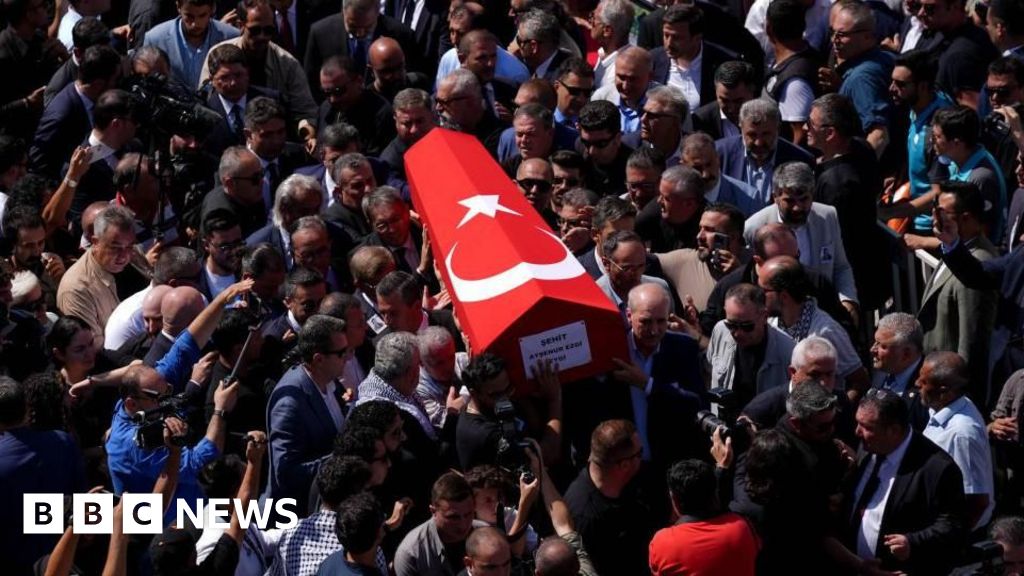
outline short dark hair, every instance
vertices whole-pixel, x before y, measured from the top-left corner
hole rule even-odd
[[[103,45],[109,45],[111,42],[111,34],[109,28],[100,20],[96,18],[83,18],[76,23],[72,29],[72,43],[74,49],[83,52],[92,46]]]
[[[345,149],[354,142],[357,147],[361,147],[361,138],[358,130],[350,124],[343,122],[340,122],[330,125],[322,130],[317,139],[321,147],[329,147],[339,149]]]
[[[862,126],[858,112],[852,101],[846,96],[836,93],[831,93],[820,97],[812,103],[812,108],[817,108],[822,116],[822,124],[833,127],[840,135],[846,138],[852,138],[862,135]]]
[[[7,376],[0,376],[0,425],[6,428],[14,427],[22,423],[26,415],[27,407],[25,392],[18,382]]]
[[[704,211],[706,213],[710,212],[722,214],[727,217],[727,225],[728,233],[742,236],[745,224],[745,216],[737,207],[731,204],[723,202],[714,202],[706,205]]]
[[[613,253],[623,244],[631,242],[643,245],[643,239],[635,232],[631,230],[619,230],[609,235],[602,244],[601,248],[605,257],[610,258]]]
[[[761,431],[756,434],[747,453],[747,472],[746,489],[752,501],[761,505],[770,501],[780,499],[780,495],[797,489],[800,483],[796,481],[803,470],[802,457],[792,440],[777,427]]]
[[[295,295],[297,287],[310,288],[326,283],[322,273],[306,267],[296,266],[287,276],[284,284],[285,296],[289,298]]]
[[[400,415],[399,408],[394,403],[383,400],[372,400],[356,405],[349,414],[346,422],[348,427],[369,427],[378,431],[379,435],[383,436],[394,423],[396,416]]]
[[[335,54],[324,60],[319,71],[336,70],[340,70],[345,72],[350,78],[355,77],[361,77],[365,74],[364,70],[360,69],[355,60],[348,55],[340,54]]]
[[[173,280],[188,279],[193,271],[199,271],[201,264],[201,260],[197,252],[189,248],[178,246],[172,246],[163,250],[154,265],[152,279],[154,285],[168,284]]]
[[[211,337],[212,347],[218,352],[222,358],[226,359],[231,351],[237,346],[242,346],[252,329],[258,328],[259,318],[257,312],[246,308],[230,308],[225,310],[221,319]]]
[[[577,169],[581,171],[585,169],[585,161],[582,155],[574,150],[558,150],[551,154],[550,161],[552,165],[557,165],[566,169]]]
[[[208,65],[209,76],[212,78],[219,70],[223,66],[235,64],[241,65],[248,70],[248,62],[242,49],[233,44],[221,44],[210,50],[207,61]]]
[[[903,428],[909,427],[909,410],[905,401],[900,395],[884,389],[872,389],[862,398],[858,410],[872,410],[876,412],[879,423],[885,426],[897,425]]]
[[[798,260],[784,256],[778,257],[786,260],[774,267],[774,272],[765,282],[771,290],[788,293],[796,302],[804,302],[810,297],[813,287],[803,266]],[[761,275],[768,274],[762,266]]]
[[[422,294],[422,288],[415,276],[404,271],[397,270],[387,274],[381,279],[376,288],[377,297],[388,297],[397,294],[402,301],[407,306],[411,306],[421,298]]]
[[[451,471],[443,474],[434,482],[431,492],[431,504],[437,504],[442,501],[455,502],[461,502],[473,497],[472,488],[463,476],[456,472]]]
[[[83,56],[80,60],[77,77],[80,81],[86,84],[102,80],[107,80],[114,76],[121,64],[121,57],[111,46],[99,43],[86,49]]]
[[[690,35],[696,35],[703,34],[704,26],[704,17],[703,10],[695,4],[675,4],[666,8],[663,19],[663,25],[673,25],[683,23],[688,24],[688,30]]]
[[[633,449],[632,437],[637,433],[635,425],[628,420],[617,419],[615,420],[607,420],[599,424],[591,434],[590,451],[590,461],[602,467],[609,467],[617,464],[630,456]]]
[[[806,28],[806,8],[797,0],[775,0],[769,4],[766,17],[767,28],[771,30],[771,35],[779,41],[790,41],[802,39]]]
[[[246,129],[252,130],[275,119],[286,121],[286,112],[282,104],[276,100],[263,96],[259,96],[249,101],[246,107],[244,123]]]
[[[311,362],[315,354],[329,352],[334,334],[344,334],[346,327],[345,322],[340,319],[318,314],[309,317],[300,330],[295,348],[296,355],[305,362]]]
[[[1001,56],[990,63],[988,67],[988,74],[1001,76],[1006,75],[1012,76],[1019,87],[1024,87],[1024,62],[1015,56]]]
[[[29,416],[29,425],[32,429],[41,431],[52,430],[66,430],[66,425],[64,411],[64,387],[58,371],[44,371],[27,377],[22,383],[26,399],[26,404]]]
[[[556,74],[556,79],[561,82],[566,80],[571,73],[582,78],[594,78],[594,68],[581,58],[576,57],[572,57],[563,61],[558,68]]]
[[[726,294],[726,300],[733,299],[739,302],[753,305],[762,310],[766,305],[766,300],[764,291],[759,287],[755,285],[747,283],[740,283],[729,288]]]
[[[934,113],[932,124],[941,128],[944,138],[948,140],[961,140],[965,145],[972,147],[976,145],[979,139],[980,123],[976,112],[970,108],[962,105],[956,105],[940,109]]]
[[[473,357],[468,364],[462,371],[462,380],[464,385],[471,391],[477,391],[483,383],[488,382],[498,377],[502,372],[506,370],[506,365],[503,359],[498,355],[491,353],[483,353]]]
[[[317,473],[315,481],[321,497],[324,503],[333,508],[350,496],[363,491],[369,483],[372,475],[369,464],[361,458],[350,456],[342,456],[331,454],[322,462]]]
[[[732,60],[723,63],[716,69],[714,77],[714,83],[722,85],[730,89],[736,88],[741,84],[747,85],[756,93],[760,83],[759,76],[753,66],[749,63],[737,60]]]
[[[251,246],[247,246],[241,260],[241,271],[243,275],[247,275],[256,278],[260,278],[266,273],[284,269],[285,264],[283,255],[272,245],[268,243],[261,243]]]
[[[633,151],[628,158],[627,163],[627,168],[638,169],[652,169],[659,172],[664,172],[666,168],[666,158],[663,152],[653,147],[641,146]]]
[[[954,198],[954,209],[959,214],[969,213],[977,219],[982,221],[985,217],[985,202],[984,197],[977,185],[971,182],[949,181],[945,181],[940,184],[940,194],[951,194]]]
[[[44,222],[37,208],[23,205],[8,209],[4,215],[3,220],[3,226],[4,234],[9,240],[11,245],[17,244],[18,239],[18,234],[23,229],[28,230],[45,227]]]
[[[605,196],[599,200],[596,206],[591,220],[593,230],[602,230],[608,222],[612,222],[626,218],[635,218],[637,215],[637,211],[634,205],[627,200],[614,196]]]
[[[579,113],[578,124],[581,130],[593,131],[606,130],[612,134],[618,134],[621,130],[621,117],[616,106],[610,102],[602,100],[591,101],[584,105]]]
[[[369,463],[374,461],[377,443],[381,441],[382,433],[371,426],[347,426],[344,432],[335,438],[333,453],[342,456],[353,456],[358,457]]]
[[[318,313],[321,314],[338,318],[345,320],[347,316],[348,311],[354,308],[361,308],[360,301],[354,295],[341,292],[332,292],[327,294],[321,302]]]
[[[112,89],[104,92],[97,100],[92,112],[94,126],[101,130],[107,128],[116,118],[133,118],[136,108],[134,98],[126,91],[118,89]]]
[[[709,463],[695,459],[688,459],[676,463],[671,467],[666,476],[668,486],[673,503],[680,514],[704,516],[715,512],[717,483],[713,468]]]
[[[1009,35],[1015,37],[1024,35],[1024,3],[1019,0],[991,0],[988,4],[988,13],[1001,22],[1007,29]]]
[[[237,216],[232,211],[224,209],[218,209],[210,212],[202,219],[202,237],[205,239],[209,238],[214,232],[223,232],[240,226]]]
[[[361,492],[346,499],[338,505],[336,517],[335,531],[339,541],[344,550],[356,554],[367,552],[375,546],[385,519],[384,514],[375,497],[367,492]]]
[[[902,67],[908,69],[911,74],[913,83],[926,83],[930,86],[934,86],[935,78],[937,71],[937,61],[932,52],[921,49],[916,49],[904,53],[897,56],[894,63],[894,67]]]
[[[5,172],[15,165],[26,160],[28,148],[24,140],[3,133],[0,137],[0,173]]]

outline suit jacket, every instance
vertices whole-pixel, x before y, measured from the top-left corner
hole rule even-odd
[[[755,189],[746,183],[721,173],[717,202],[730,204],[736,207],[748,218],[765,207],[758,197]]]
[[[217,92],[212,89],[205,102],[206,107],[218,114],[222,119],[207,136],[204,142],[204,146],[209,153],[219,158],[223,151],[232,146],[245,145],[244,134],[236,132],[231,123],[229,112],[224,106]],[[250,86],[245,98],[247,103],[260,96],[265,96],[277,100],[280,96],[277,91],[259,86]]]
[[[319,88],[319,76],[320,68],[324,60],[333,55],[349,55],[348,33],[342,16],[339,12],[315,22],[310,29],[304,59],[304,66],[307,79],[317,98],[322,98]],[[399,43],[406,57],[407,68],[411,70],[422,71],[421,62],[424,54],[419,51],[413,31],[402,23],[387,15],[382,14],[378,18],[377,25],[371,36],[371,42],[382,36],[391,37]]]
[[[37,128],[29,154],[29,164],[32,172],[39,173],[54,178],[59,177],[61,168],[70,158],[73,151],[89,134],[93,124],[73,82],[64,87],[45,110]]]
[[[453,312],[443,309],[441,310],[426,310],[428,326],[438,326],[444,328],[450,333],[452,337],[458,352],[466,352],[462,335],[455,322]],[[373,338],[374,345],[380,338],[394,331],[390,327],[386,327]],[[364,305],[368,306],[364,301]]]
[[[170,65],[172,77],[185,86],[191,91],[195,91],[199,86],[186,77],[179,38],[179,29],[181,20],[181,16],[161,23],[148,30],[145,34],[143,45],[152,45],[162,50],[167,54]],[[212,17],[208,28],[209,40],[209,46],[213,47],[223,41],[239,36],[239,30]]]
[[[857,302],[857,292],[852,269],[847,258],[835,208],[815,202],[808,216],[805,226],[809,232],[811,247],[809,256],[811,263],[808,268],[827,278],[831,279],[842,299]],[[744,236],[748,244],[752,246],[755,233],[764,224],[780,222],[778,206],[771,204],[747,219],[744,231]]]
[[[367,246],[384,246],[393,252],[393,247],[386,245],[377,232],[371,229],[371,232],[363,238],[362,242],[356,247]],[[410,226],[410,233],[418,256],[422,252],[422,228],[413,222]],[[426,274],[422,275],[420,279],[431,291],[432,293],[436,293],[440,288],[438,281],[432,270],[428,270]],[[403,260],[395,258],[399,270],[403,270],[416,276],[416,271],[408,269],[408,264]]]
[[[733,51],[705,40],[702,44],[701,57],[700,100],[701,106],[716,101],[714,81],[714,75],[719,65],[725,62],[738,59],[738,55]],[[650,50],[653,68],[651,79],[663,85],[668,85],[671,59],[663,47],[659,47]]]
[[[424,56],[422,60],[423,68],[418,70],[432,77],[436,74],[436,68],[442,54],[442,44],[447,45],[448,35],[447,19],[448,5],[442,0],[423,0],[423,7],[416,25],[412,30],[418,53]],[[403,2],[400,0],[385,0],[384,13],[393,18],[396,23],[402,23],[401,9]],[[410,2],[410,7],[415,7],[415,2]],[[407,59],[410,54],[406,52]]]
[[[570,58],[574,57],[575,55],[563,48],[559,48],[555,54],[549,66],[545,72],[543,78],[553,84],[557,79],[557,72],[562,63]]]
[[[879,544],[876,549],[884,570],[897,570],[912,574],[944,574],[955,564],[965,538],[966,503],[963,488],[962,474],[953,459],[940,448],[917,432],[910,432],[912,436],[889,493],[879,531],[879,542],[885,534],[905,534],[910,542],[911,557],[904,562],[895,559],[884,545]],[[864,457],[848,491],[846,518],[850,518],[857,485],[864,474],[869,474],[868,464],[872,459]]]
[[[908,377],[906,386],[901,395],[908,407],[911,427],[915,430],[922,432],[930,419],[930,414],[928,409],[921,402],[919,389],[914,385],[918,378],[923,361],[923,357],[918,360],[914,369]],[[882,388],[889,374],[880,370],[875,370],[872,376],[872,388]]]
[[[693,111],[691,115],[694,131],[704,132],[716,140],[722,139],[724,135],[722,125],[721,110],[717,100],[713,99],[711,101],[701,105],[700,107]]]
[[[969,288],[947,269],[941,266],[925,286],[918,317],[924,331],[924,352],[943,351],[955,351],[967,362],[971,375],[971,395],[984,402],[987,390],[989,351],[991,335],[995,322],[997,295],[995,289],[979,290]],[[972,242],[969,249],[972,256],[982,262],[994,259],[998,252],[983,233]]]
[[[747,154],[743,143],[742,135],[716,140],[715,146],[721,163],[721,173],[749,184],[746,179],[747,163]],[[813,158],[811,154],[780,137],[777,141],[776,152],[773,167],[777,167],[787,162],[796,161],[804,162],[813,167]],[[771,201],[770,194],[760,199],[767,205]],[[771,176],[769,173],[769,191]]]
[[[689,434],[694,424],[697,411],[708,406],[700,370],[699,348],[693,338],[679,333],[667,332],[653,356],[651,366],[651,387],[647,399],[647,435],[651,450],[652,462],[657,470],[664,470],[680,459],[693,456],[700,447],[686,440],[700,437],[696,432]],[[578,408],[572,419],[579,418],[585,421],[573,427],[576,446],[589,452],[589,433],[600,422],[610,419],[625,419],[636,422],[630,385],[617,381],[609,376],[604,382],[588,381],[581,387],[574,387],[570,394],[579,393],[579,398],[573,398]]]
[[[381,96],[372,91],[364,89],[359,99],[349,110],[343,111],[333,109],[327,101],[322,102],[318,110],[317,123],[318,132],[324,130],[328,125],[340,122],[346,122],[355,127],[359,133],[362,141],[365,154],[369,156],[378,156],[396,135],[396,129],[391,105]]]
[[[69,84],[73,83],[77,77],[78,67],[73,58],[68,58],[56,71],[51,77],[44,91],[44,107],[48,107],[55,97]]]
[[[733,1],[738,5],[733,13],[728,12],[719,4],[703,0],[697,0],[696,5],[702,9],[704,18],[704,39],[736,53],[739,59],[749,62],[758,70],[764,70],[764,57],[763,50],[757,40],[743,25],[744,11],[741,6],[742,2]],[[663,46],[662,29],[665,10],[660,8],[639,19],[637,45],[649,50]]]
[[[789,382],[788,369],[795,343],[789,335],[769,324],[766,328],[767,345],[763,362],[758,370],[756,378],[756,388],[751,397],[775,387],[785,385]],[[725,388],[733,390],[736,370],[736,356],[737,344],[729,331],[725,326],[724,321],[720,321],[713,329],[706,354],[708,362],[711,366],[710,388]]]
[[[266,494],[270,498],[295,498],[297,502],[297,511],[300,517],[307,515],[308,491],[323,459],[331,454],[335,438],[339,432],[332,419],[319,390],[300,364],[292,367],[284,374],[270,395],[267,410],[269,441],[270,471]],[[339,404],[344,405],[339,398]]]

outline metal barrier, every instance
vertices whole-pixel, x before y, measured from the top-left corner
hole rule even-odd
[[[892,270],[892,290],[893,298],[892,309],[916,315],[919,309],[923,288],[941,264],[941,260],[924,250],[908,251],[903,243],[901,235],[879,220],[876,224],[885,232],[892,248],[890,265]],[[917,269],[920,265],[921,276],[924,281],[919,290]]]

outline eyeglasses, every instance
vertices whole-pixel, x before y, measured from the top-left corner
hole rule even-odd
[[[322,354],[327,355],[331,355],[339,357],[345,357],[348,353],[349,347],[343,347],[339,349],[323,351]]]
[[[332,88],[322,88],[322,92],[328,97],[332,96],[339,97],[343,95],[347,92],[347,86],[343,85]]]
[[[250,176],[233,176],[229,178],[234,181],[238,181],[247,182],[256,185],[260,184],[264,177],[265,173],[263,170],[259,170],[259,171]]]
[[[566,187],[570,187],[568,188],[579,186],[580,182],[579,178],[571,177],[553,177],[552,182],[553,186]]]
[[[579,97],[583,96],[588,98],[592,95],[594,91],[594,87],[578,87],[570,86],[566,84],[559,82],[559,85],[563,87],[572,97]]]
[[[251,36],[264,36],[271,37],[275,36],[277,32],[277,28],[271,24],[267,26],[246,26],[247,30]]]
[[[466,95],[459,96],[454,96],[450,98],[444,99],[435,96],[435,102],[438,106],[443,108],[447,108],[453,103],[462,100],[466,99],[470,96]]]
[[[552,183],[545,180],[529,178],[525,178],[517,180],[518,185],[525,190],[537,189],[540,193],[548,193],[552,188]]]
[[[995,87],[986,85],[986,89],[990,96],[994,96],[998,97],[1003,98],[1009,97],[1013,91],[1019,87],[1013,86],[1001,86]]]
[[[613,260],[609,259],[608,261],[611,266],[618,271],[624,273],[634,272],[639,271],[643,271],[646,267],[646,262],[641,264],[627,264],[621,265],[617,263]]]
[[[614,137],[612,137],[601,139],[585,139],[580,136],[580,141],[584,148],[588,149],[592,148],[599,149],[604,149],[613,141]]]
[[[558,217],[557,222],[561,228],[590,228],[591,224],[591,221],[585,218],[569,219]]]
[[[652,182],[639,181],[631,182],[626,181],[626,189],[630,191],[652,191],[656,189],[656,184]]]
[[[652,121],[661,119],[670,118],[678,118],[677,114],[657,112],[646,110],[642,110],[642,119],[646,118]]]
[[[735,321],[726,319],[724,322],[725,327],[731,332],[737,331],[737,330],[748,333],[753,331],[756,325],[754,321]]]
[[[831,34],[834,39],[846,39],[851,37],[859,33],[866,32],[870,30],[866,28],[860,28],[847,31],[831,30]]]

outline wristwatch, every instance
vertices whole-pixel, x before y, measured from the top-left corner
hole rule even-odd
[[[73,189],[77,188],[78,184],[79,184],[78,181],[70,178],[65,178],[64,181],[67,185],[69,188]]]
[[[216,416],[223,418],[221,419],[226,419],[227,413],[225,410],[221,409],[214,409],[213,411],[213,415]]]

